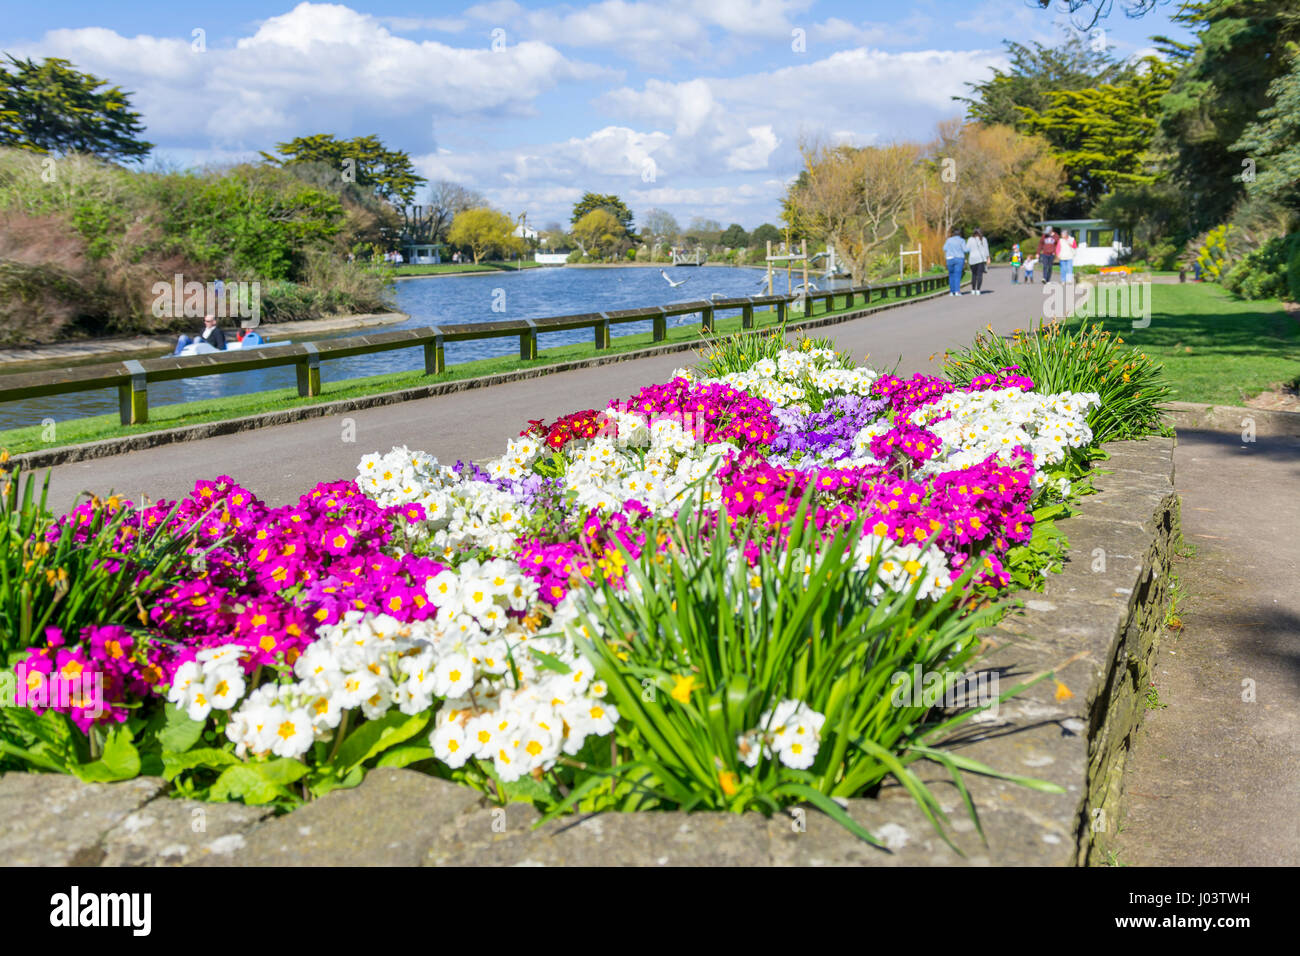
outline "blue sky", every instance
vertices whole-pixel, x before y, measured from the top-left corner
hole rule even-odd
[[[636,213],[664,207],[685,221],[698,215],[752,227],[776,216],[784,183],[798,172],[800,141],[871,143],[930,138],[936,122],[960,114],[965,84],[1004,64],[1002,40],[1059,42],[1070,20],[1066,13],[1039,9],[1035,0],[933,0],[845,2],[834,0],[611,0],[568,4],[379,2],[277,4],[244,0],[112,3],[61,0],[57,3],[11,5],[0,28],[0,49],[21,56],[60,56],[133,92],[159,162],[184,166],[242,160],[293,136],[327,132],[343,137],[373,133],[411,154],[420,174],[471,185],[513,215],[527,210],[530,224],[568,219],[568,209],[584,190],[619,193]],[[1188,38],[1163,8],[1137,21],[1113,11],[1094,38],[1122,57],[1144,52],[1153,33]]]

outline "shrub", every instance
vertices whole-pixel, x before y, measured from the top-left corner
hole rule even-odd
[[[1288,261],[1290,251],[1300,245],[1300,232],[1289,236],[1274,237],[1236,263],[1223,277],[1222,284],[1225,289],[1242,298],[1253,299],[1283,298],[1288,292]]]
[[[1287,276],[1288,296],[1291,302],[1300,302],[1300,240],[1293,236],[1287,264]]]

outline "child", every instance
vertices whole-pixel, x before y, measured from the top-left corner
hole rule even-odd
[[[1012,248],[1011,255],[1012,278],[1013,284],[1018,284],[1018,278],[1021,265],[1021,252],[1019,244],[1015,243]]]
[[[1038,260],[1036,256],[1033,256],[1025,262],[1025,283],[1032,283],[1034,275],[1034,270]]]

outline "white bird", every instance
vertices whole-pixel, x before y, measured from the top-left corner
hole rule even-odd
[[[687,278],[674,282],[662,268],[661,271],[661,276],[669,283],[670,287],[676,288],[688,280]]]

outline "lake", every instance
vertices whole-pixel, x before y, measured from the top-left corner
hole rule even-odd
[[[475,323],[625,309],[708,299],[713,292],[729,297],[761,294],[765,280],[764,269],[705,266],[696,268],[665,268],[674,281],[686,280],[672,288],[655,267],[600,268],[538,268],[514,272],[477,273],[403,279],[396,281],[396,305],[411,319],[368,332],[425,327],[431,324]],[[157,406],[296,386],[293,366],[149,384],[150,406]],[[116,388],[0,404],[0,430],[38,424],[47,417],[57,421],[117,412],[118,402]],[[423,350],[413,348],[322,362],[322,379],[326,382],[423,368]],[[518,354],[518,340],[512,337],[446,344],[447,365],[485,358]],[[539,348],[592,341],[591,329],[547,333],[539,336]],[[614,325],[613,335],[651,331],[648,322]],[[669,325],[699,323],[697,315],[668,318]],[[356,334],[345,331],[311,337],[320,340]],[[777,277],[776,292],[785,292],[784,276]]]

